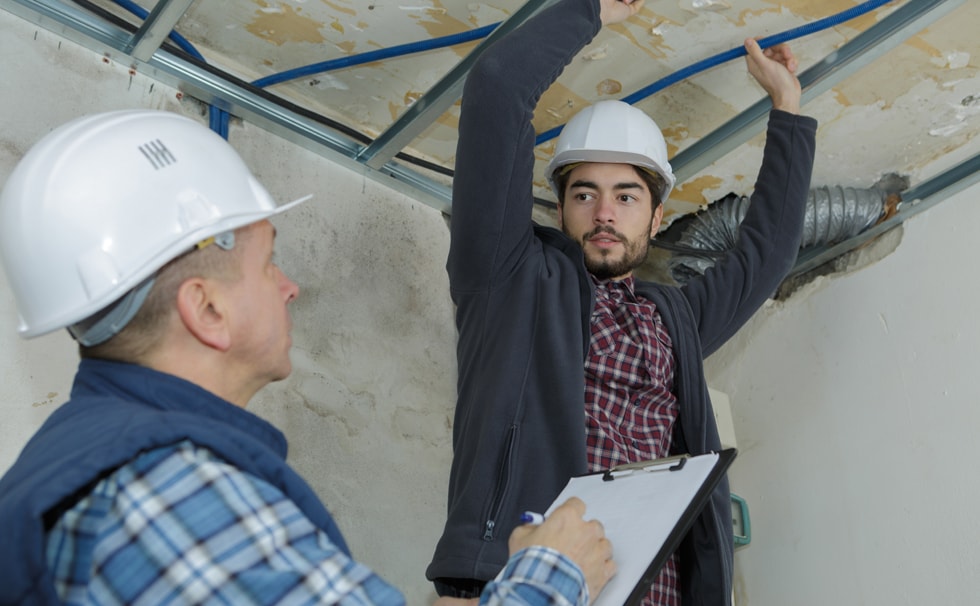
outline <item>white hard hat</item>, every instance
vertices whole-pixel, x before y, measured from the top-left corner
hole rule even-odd
[[[562,193],[558,191],[554,178],[557,170],[566,165],[584,162],[617,163],[630,164],[661,175],[666,184],[662,192],[658,192],[661,201],[666,200],[675,182],[668,159],[666,142],[657,124],[641,110],[627,103],[616,100],[605,100],[586,107],[574,116],[564,127],[556,144],[555,153],[546,170],[546,176],[560,201]]]
[[[150,278],[166,263],[191,249],[201,241],[275,215],[309,197],[278,207],[226,140],[194,120],[166,111],[126,110],[85,116],[59,127],[40,140],[17,165],[0,194],[0,256],[20,314],[19,334],[26,339],[77,323],[101,311]]]

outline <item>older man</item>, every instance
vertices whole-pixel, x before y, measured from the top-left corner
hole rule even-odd
[[[0,196],[0,252],[21,316],[20,334],[32,337],[65,327],[79,343],[81,359],[69,401],[53,412],[0,482],[0,603],[35,604],[77,603],[403,604],[402,594],[352,557],[333,519],[305,482],[285,462],[287,442],[281,432],[244,409],[258,389],[291,374],[289,305],[300,291],[273,261],[275,230],[268,219],[296,203],[278,207],[226,141],[190,119],[163,111],[123,111],[84,117],[52,131],[21,160]],[[522,526],[510,537],[514,554],[504,575],[480,597],[484,603],[545,604],[565,600],[585,606],[614,572],[610,547],[598,523],[583,520],[584,504],[571,501],[540,527]]]

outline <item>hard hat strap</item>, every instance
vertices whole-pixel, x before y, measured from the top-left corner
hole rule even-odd
[[[101,344],[120,332],[132,319],[138,311],[148,295],[155,281],[155,275],[146,279],[112,304],[83,320],[67,327],[71,336],[83,346],[90,347]]]

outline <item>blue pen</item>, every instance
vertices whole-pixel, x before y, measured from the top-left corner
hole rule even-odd
[[[521,520],[522,524],[534,524],[539,525],[544,523],[545,519],[544,515],[539,513],[533,512],[524,512],[521,516]]]

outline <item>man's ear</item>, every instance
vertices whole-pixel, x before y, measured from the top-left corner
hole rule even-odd
[[[655,210],[653,214],[653,220],[652,218],[650,237],[651,239],[655,237],[658,231],[662,221],[664,204],[660,203]]]
[[[177,296],[177,308],[180,319],[186,329],[202,344],[220,351],[227,351],[231,345],[231,338],[226,316],[223,312],[220,302],[220,297],[216,297],[216,284],[203,278],[190,278],[180,285]]]
[[[556,205],[557,215],[557,224],[559,229],[563,231],[563,205],[560,200]]]

